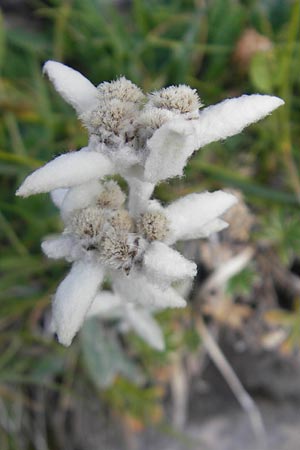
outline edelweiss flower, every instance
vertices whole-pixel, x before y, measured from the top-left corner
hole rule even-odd
[[[157,310],[169,307],[182,307],[186,305],[185,300],[172,288],[172,283],[195,277],[197,266],[171,247],[176,241],[208,236],[211,232],[223,229],[227,224],[218,218],[237,201],[233,195],[220,191],[212,193],[192,194],[182,198],[164,208],[156,201],[149,201],[145,207],[146,211],[135,218],[124,208],[125,195],[116,183],[112,181],[102,183],[93,181],[69,190],[60,204],[60,210],[66,227],[61,235],[47,239],[42,244],[42,249],[49,258],[63,258],[73,263],[71,271],[62,282],[55,295],[53,303],[53,316],[54,328],[61,343],[69,345],[96,300],[98,304],[108,298],[98,294],[105,275],[110,279],[113,291],[123,303],[123,312],[127,317],[129,309],[143,311],[144,316],[149,317],[149,310]],[[100,305],[104,309],[108,307]]]
[[[53,323],[60,342],[68,346],[85,319],[96,311],[103,316],[118,309],[118,317],[156,348],[163,349],[162,335],[151,313],[167,307],[183,307],[186,303],[173,287],[172,283],[196,276],[196,266],[171,247],[178,240],[203,238],[228,226],[220,216],[236,202],[234,195],[220,191],[188,195],[165,207],[150,199],[156,184],[162,180],[182,174],[187,160],[195,150],[209,143],[238,133],[246,126],[260,119],[282,104],[282,100],[275,97],[255,95],[231,99],[199,111],[202,105],[196,91],[186,86],[172,86],[145,96],[140,89],[124,77],[110,83],[105,82],[96,87],[79,73],[60,63],[49,61],[43,67],[57,90],[74,108],[90,134],[88,146],[78,151],[61,155],[27,177],[17,192],[21,197],[48,191],[59,210],[65,227],[61,235],[45,240],[42,244],[43,251],[51,258],[64,258],[73,264],[70,272],[58,287],[53,303]],[[103,178],[117,173],[124,177],[129,187],[128,200],[115,181],[103,182]],[[101,291],[104,277],[110,280],[112,292]]]

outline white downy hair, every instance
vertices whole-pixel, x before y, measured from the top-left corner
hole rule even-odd
[[[239,133],[246,127],[264,117],[284,103],[281,99],[267,95],[247,95],[225,100],[218,104],[204,108],[196,90],[185,85],[171,86],[145,95],[139,87],[124,77],[95,86],[80,73],[58,62],[48,60],[43,69],[61,96],[70,104],[89,131],[88,147],[61,155],[28,176],[18,190],[17,195],[25,197],[34,194],[49,192],[54,203],[59,210],[64,223],[64,229],[61,235],[49,237],[42,242],[42,251],[50,258],[58,259],[63,258],[73,264],[69,273],[58,287],[52,303],[53,328],[62,344],[69,346],[86,318],[97,315],[102,320],[119,320],[121,329],[130,328],[156,350],[164,350],[163,334],[152,314],[166,308],[183,308],[187,302],[174,287],[174,283],[189,282],[195,277],[197,270],[195,263],[188,260],[172,247],[179,240],[204,238],[228,227],[222,216],[237,201],[232,194],[223,191],[194,193],[181,198],[163,207],[156,199],[151,199],[156,185],[164,180],[183,175],[186,163],[194,152],[205,145]],[[128,184],[128,197],[115,180],[106,180],[111,175],[120,175]],[[106,275],[111,281],[111,291],[103,291],[101,285]]]

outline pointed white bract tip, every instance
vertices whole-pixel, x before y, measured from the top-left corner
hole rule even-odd
[[[19,187],[15,193],[16,196],[21,197],[25,197],[22,193],[22,185],[20,188]]]
[[[34,194],[45,193],[58,188],[67,188],[81,184],[93,179],[102,177],[113,173],[112,165],[110,161],[102,154],[83,149],[80,151],[72,152],[61,155],[35,171],[27,177],[16,193],[17,196],[27,197]]]
[[[271,96],[265,95],[265,97],[269,97],[271,102],[273,102],[275,108],[276,108],[286,103],[285,102],[285,101],[279,97],[275,96]]]
[[[67,258],[71,252],[72,248],[74,245],[74,241],[72,237],[65,235],[60,235],[60,236],[47,239],[42,242],[41,247],[44,254],[48,257],[54,259]]]
[[[255,94],[251,95],[243,95],[237,98],[233,98],[227,99],[215,105],[209,106],[200,112],[199,119],[195,124],[195,131],[197,135],[197,144],[198,148],[208,144],[234,135],[240,133],[243,129],[251,124],[256,122],[263,118],[280,106],[284,104],[283,100],[277,97],[266,95]]]
[[[250,97],[253,97],[260,101],[262,106],[264,103],[266,114],[270,113],[274,110],[281,106],[286,102],[280,98],[275,96],[263,95],[257,94],[255,94]]]
[[[70,347],[70,346],[72,342],[73,338],[63,336],[56,334],[58,341],[60,344],[66,347]]]
[[[47,74],[49,78],[58,92],[64,99],[66,101],[74,107],[78,114],[80,114],[89,109],[97,104],[97,89],[90,81],[77,71],[59,62],[48,60],[43,67],[43,73]]]
[[[91,305],[95,297],[103,278],[103,270],[101,265],[87,262],[82,260],[74,263],[69,273],[59,286],[53,299],[52,310],[53,320],[58,339],[60,343],[66,346],[70,345],[75,335],[80,328]]]
[[[178,240],[196,239],[200,237],[204,237],[215,231],[218,231],[219,226],[223,227],[223,223],[216,220],[238,201],[236,197],[230,193],[219,190],[214,192],[193,193],[179,199],[172,203],[165,209],[165,213],[170,225],[170,232],[166,240],[170,245]]]
[[[147,277],[153,280],[153,282],[168,286],[171,283],[178,280],[183,280],[187,278],[194,278],[197,272],[197,267],[195,263],[186,259],[180,253],[161,242],[155,241],[150,244],[145,253],[143,263],[145,272]]]

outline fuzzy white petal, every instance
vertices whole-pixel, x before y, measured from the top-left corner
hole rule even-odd
[[[212,221],[205,224],[199,231],[197,238],[205,238],[210,236],[211,234],[219,232],[227,228],[229,224],[223,220],[221,219],[216,219]]]
[[[146,180],[153,183],[175,176],[182,175],[184,167],[188,159],[196,148],[194,128],[191,126],[190,122],[183,119],[176,119],[165,124],[157,130],[151,138],[146,142],[149,150],[149,155],[145,163],[145,170],[144,175]]]
[[[197,268],[195,263],[190,261],[183,257],[180,253],[161,242],[157,241],[151,243],[145,253],[143,260],[143,265],[144,271],[147,277],[153,280],[153,282],[164,285],[166,283],[170,284],[171,283],[178,280],[183,280],[186,278],[193,278],[197,272]]]
[[[61,206],[68,191],[68,189],[66,188],[57,188],[59,189],[54,189],[54,190],[50,192],[51,199],[56,207],[59,208],[61,208]]]
[[[113,168],[111,162],[103,155],[99,153],[86,151],[86,148],[81,150],[64,154],[56,158],[37,170],[27,177],[16,193],[17,196],[27,197],[34,194],[49,192],[57,188],[63,188],[70,187],[84,183],[95,178],[100,178],[113,172]]]
[[[280,106],[284,104],[283,100],[274,96],[254,94],[255,95],[246,95],[236,98],[228,99],[218,104],[206,108],[200,111],[200,118],[196,121],[192,121],[195,126],[195,131],[197,135],[197,149],[209,143],[232,136],[241,132],[246,127],[252,123],[256,122],[264,117]]]
[[[42,242],[41,246],[44,254],[50,258],[55,259],[66,258],[71,254],[72,248],[74,244],[74,240],[71,236],[67,235],[60,235],[60,236],[47,239]]]
[[[91,318],[89,317],[97,316],[104,319],[117,319],[122,317],[123,311],[123,303],[120,297],[112,292],[108,291],[102,291],[97,294],[92,304],[87,313],[86,318]]]
[[[61,63],[54,61],[47,61],[43,68],[43,72],[46,73],[53,84],[55,88],[64,99],[66,101],[74,107],[78,114],[80,114],[96,105],[97,103],[97,89],[90,81],[77,71]]]
[[[98,264],[85,261],[79,261],[74,263],[69,273],[59,286],[56,292],[53,302],[52,310],[54,327],[58,337],[59,342],[66,346],[70,345],[74,336],[80,328],[89,309],[96,295],[98,289],[103,279],[103,268]]]
[[[77,209],[81,209],[86,207],[95,203],[98,196],[103,189],[101,184],[98,179],[95,179],[71,188],[68,191],[61,206],[61,215],[64,220],[69,216],[71,212]]]
[[[172,288],[168,288],[163,290],[158,286],[148,281],[145,275],[134,269],[133,268],[128,276],[121,273],[115,274],[113,282],[114,290],[116,293],[127,301],[134,304],[143,306],[147,308],[162,309],[170,307],[182,307],[186,306],[186,301]]]
[[[170,232],[166,240],[169,243],[173,243],[178,240],[194,239],[200,237],[203,232],[203,227],[209,224],[223,214],[228,209],[235,204],[237,200],[232,194],[221,191],[217,191],[212,193],[208,192],[200,193],[194,193],[181,198],[169,205],[164,211],[169,223]]]
[[[152,317],[151,313],[143,309],[134,307],[133,305],[129,305],[126,309],[126,313],[127,319],[132,328],[136,333],[138,335],[153,348],[160,351],[163,351],[165,347],[164,338],[161,330],[156,320]]]
[[[141,158],[139,153],[135,152],[136,151],[132,148],[128,146],[126,146],[119,148],[117,152],[112,152],[110,151],[108,155],[115,166],[117,169],[118,167],[118,172],[124,172],[127,170],[126,169],[139,163]]]

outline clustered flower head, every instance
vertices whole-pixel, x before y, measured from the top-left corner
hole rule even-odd
[[[234,135],[283,104],[280,98],[264,95],[245,95],[227,100],[204,109],[196,91],[185,85],[171,86],[145,95],[139,87],[123,77],[111,82],[103,82],[97,88],[78,72],[58,62],[48,61],[43,68],[61,96],[75,108],[79,118],[89,133],[88,145],[80,150],[63,154],[28,176],[16,193],[22,197],[50,191],[53,202],[59,208],[64,227],[62,234],[44,240],[41,247],[49,258],[63,258],[72,263],[71,270],[59,286],[53,298],[52,311],[53,328],[62,344],[69,346],[86,318],[96,315],[105,319],[113,317],[132,329],[155,348],[161,350],[165,347],[162,333],[152,313],[170,307],[184,307],[186,302],[174,287],[178,282],[193,278],[196,274],[196,264],[181,255],[173,246],[177,241],[204,238],[225,228],[227,224],[221,217],[237,200],[232,194],[224,191],[193,193],[165,206],[151,196],[157,183],[172,177],[181,176],[188,159],[194,151],[207,144]],[[120,174],[127,183],[128,195],[123,191],[117,183],[107,177]],[[104,279],[110,282],[111,290],[102,289]]]

